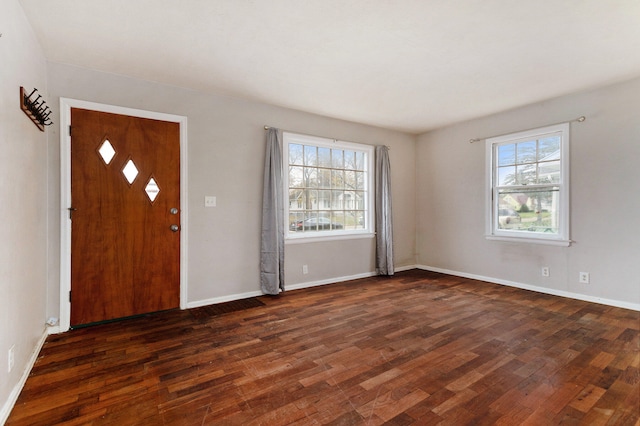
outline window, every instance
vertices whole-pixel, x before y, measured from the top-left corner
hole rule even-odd
[[[283,137],[284,164],[288,166],[284,181],[285,191],[288,195],[288,201],[285,205],[285,217],[288,222],[287,238],[292,240],[313,237],[337,237],[351,235],[369,235],[373,234],[372,215],[372,174],[373,150],[372,146],[284,132]]]
[[[487,139],[486,146],[488,165],[489,198],[487,204],[487,238],[493,239],[525,241],[569,246],[569,124],[561,124]]]

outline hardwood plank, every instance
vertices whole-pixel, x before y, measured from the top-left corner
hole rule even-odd
[[[237,425],[386,424],[390,425],[597,424],[640,425],[640,313],[430,272],[411,270],[389,277],[375,277],[284,293],[278,297],[263,297],[245,309],[231,307],[165,312],[48,337],[6,425],[96,424]]]

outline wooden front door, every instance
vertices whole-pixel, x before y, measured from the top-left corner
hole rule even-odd
[[[91,323],[179,307],[180,289],[180,153],[179,124],[143,118],[72,108],[71,113],[71,274],[71,326]]]

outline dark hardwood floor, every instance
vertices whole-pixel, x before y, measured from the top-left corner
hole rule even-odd
[[[396,274],[392,279],[378,277],[288,292],[279,297],[261,297],[253,308],[222,313],[204,310],[174,311],[77,330],[48,338],[6,425],[98,424],[137,425],[322,425],[445,425],[531,424],[640,425],[640,312],[546,295],[472,280],[415,270]]]

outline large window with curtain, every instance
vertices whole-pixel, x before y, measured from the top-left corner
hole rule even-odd
[[[373,170],[374,150],[373,146],[285,132],[283,136],[284,183],[285,189],[285,202],[286,238],[291,240],[324,237],[341,237],[373,234]]]

